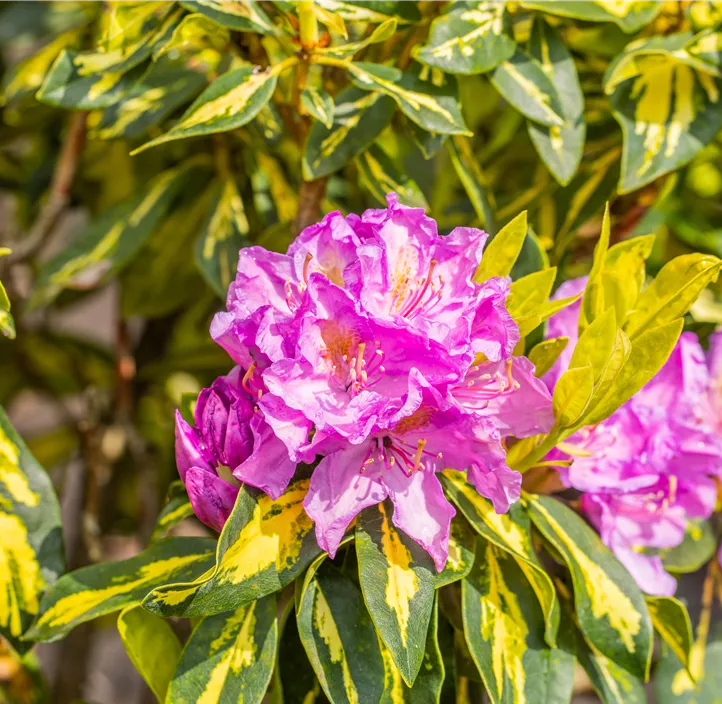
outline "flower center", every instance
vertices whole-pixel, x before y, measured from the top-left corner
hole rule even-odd
[[[391,306],[400,316],[407,318],[414,318],[422,314],[428,314],[433,307],[442,299],[445,283],[441,274],[434,278],[434,271],[438,263],[436,259],[431,259],[426,276],[413,281],[407,274],[396,287]]]
[[[505,373],[497,371],[493,374],[483,371],[489,365],[481,364],[474,364],[468,371],[462,384],[454,389],[454,396],[460,399],[480,403],[479,409],[485,408],[490,400],[502,396],[508,395],[520,388],[520,384],[512,378],[512,359],[506,360]]]
[[[397,466],[403,472],[405,476],[410,477],[414,472],[427,469],[422,459],[426,456],[442,459],[442,453],[435,454],[425,449],[428,441],[424,438],[418,439],[416,446],[394,435],[386,435],[381,438],[373,439],[361,467],[361,474],[368,467],[377,462],[381,464],[384,469],[389,470]]]

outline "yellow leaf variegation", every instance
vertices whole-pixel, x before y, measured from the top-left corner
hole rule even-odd
[[[622,127],[624,138],[620,192],[627,192],[637,189],[665,173],[677,169],[692,159],[703,146],[711,140],[722,125],[721,74],[718,66],[692,53],[693,49],[699,49],[696,38],[690,39],[688,32],[641,40],[629,44],[625,50],[610,66],[606,74],[604,88],[612,103],[614,115]],[[705,41],[716,41],[713,34]]]

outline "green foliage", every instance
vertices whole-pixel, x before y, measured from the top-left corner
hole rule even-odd
[[[302,504],[309,480],[299,478],[277,501],[244,487],[219,538],[181,537],[194,512],[177,477],[172,450],[172,407],[191,411],[184,401],[228,367],[227,357],[209,341],[208,322],[234,275],[238,248],[256,244],[282,252],[299,230],[330,210],[362,212],[395,191],[403,204],[429,209],[444,234],[457,226],[483,226],[491,236],[475,278],[511,277],[508,310],[520,328],[519,353],[527,353],[541,377],[565,349],[568,339],[543,340],[545,320],[581,298],[580,339],[553,395],[555,424],[550,434],[509,443],[509,464],[534,479],[549,451],[578,429],[604,420],[651,379],[666,361],[683,328],[722,321],[715,297],[722,253],[722,151],[717,134],[722,124],[722,16],[712,3],[604,2],[267,2],[200,0],[193,2],[60,3],[10,4],[0,9],[3,93],[0,132],[0,203],[14,252],[1,247],[0,330],[16,342],[2,341],[0,400],[10,407],[23,389],[53,398],[60,426],[31,440],[57,486],[67,483],[55,469],[75,458],[90,469],[79,529],[90,552],[64,575],[59,507],[50,479],[0,411],[0,522],[4,528],[0,564],[0,632],[18,654],[37,641],[58,640],[82,623],[119,611],[118,628],[130,658],[159,702],[338,702],[430,704],[471,701],[484,690],[492,702],[569,703],[578,664],[604,702],[644,702],[655,630],[664,646],[655,686],[660,700],[691,701],[716,693],[718,644],[699,650],[683,601],[645,596],[568,500],[527,494],[503,516],[458,471],[443,472],[444,492],[456,507],[446,567],[438,574],[426,552],[393,525],[389,504],[364,510],[332,559],[320,550]],[[56,317],[102,292],[114,296],[114,340],[99,345],[52,325]],[[717,547],[712,524],[693,525],[681,547],[661,552],[666,570],[683,575],[710,562]],[[104,535],[131,530],[150,546],[129,559],[102,563]],[[552,298],[560,281],[590,273],[582,296]],[[158,485],[149,510],[134,499]],[[707,314],[699,314],[699,295],[707,295]]]

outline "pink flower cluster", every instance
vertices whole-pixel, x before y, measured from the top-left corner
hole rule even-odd
[[[498,277],[477,284],[473,279],[488,235],[480,230],[459,227],[445,237],[438,234],[436,223],[419,209],[403,207],[391,193],[387,209],[367,210],[362,216],[331,213],[299,235],[284,256],[255,246],[241,251],[237,278],[228,291],[227,310],[215,316],[210,332],[238,366],[201,393],[195,411],[195,428],[177,416],[176,442],[178,467],[198,517],[219,530],[231,511],[240,483],[247,483],[276,498],[283,493],[300,463],[313,468],[304,508],[315,524],[318,544],[333,556],[352,519],[364,508],[390,498],[394,505],[393,522],[429,552],[439,570],[447,559],[450,521],[455,512],[445,497],[436,473],[448,467],[466,471],[469,481],[503,513],[519,498],[521,477],[506,465],[505,436],[523,437],[548,431],[553,422],[550,394],[526,358],[511,355],[520,335],[505,306],[510,280]]]
[[[690,520],[708,518],[714,511],[717,500],[717,478],[722,477],[722,398],[719,387],[722,376],[722,333],[713,334],[707,357],[693,333],[683,333],[672,355],[652,381],[607,419],[595,426],[583,428],[567,440],[567,445],[575,446],[573,458],[556,449],[549,459],[564,457],[573,460],[571,466],[559,468],[564,485],[582,491],[581,508],[600,533],[603,540],[648,594],[673,595],[677,581],[665,571],[659,551],[680,545]],[[551,389],[568,365],[577,337],[579,307],[578,303],[553,317],[548,326],[548,337],[568,336],[570,340],[562,357],[544,378]],[[584,278],[562,284],[556,296],[561,298],[581,292],[587,282]]]

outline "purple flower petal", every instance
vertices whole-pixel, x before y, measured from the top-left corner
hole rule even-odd
[[[196,515],[204,524],[217,531],[221,531],[233,508],[239,489],[223,480],[214,473],[197,467],[192,467],[187,470],[185,477],[185,483],[189,498]]]

